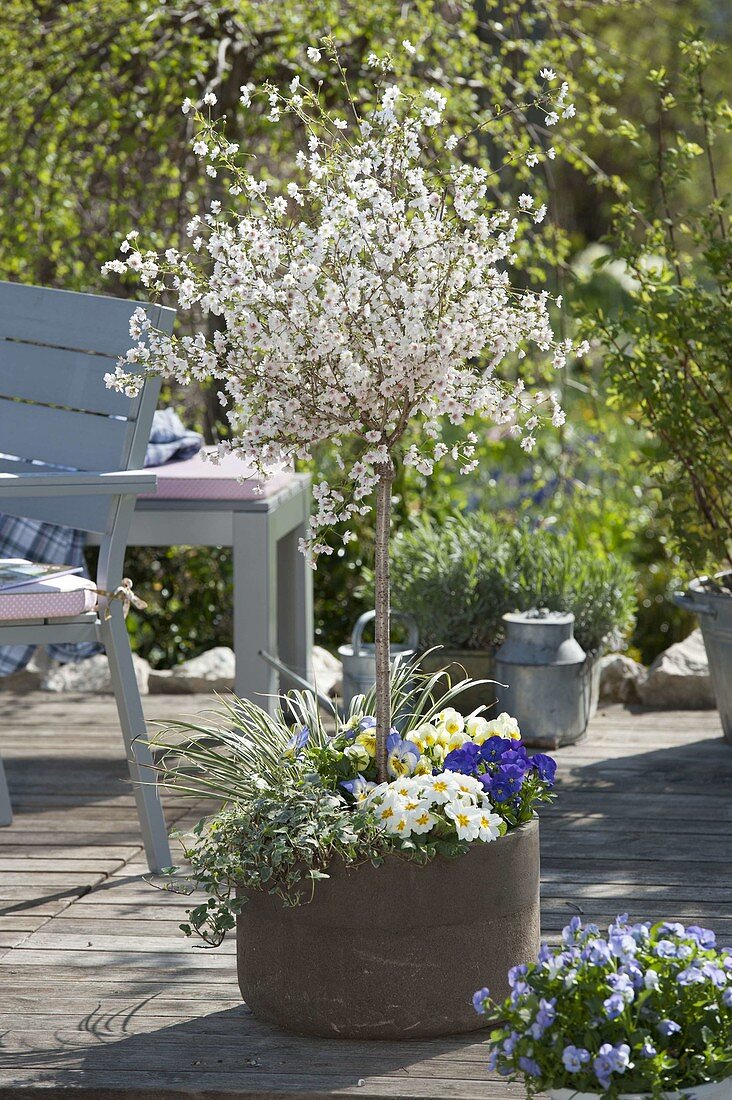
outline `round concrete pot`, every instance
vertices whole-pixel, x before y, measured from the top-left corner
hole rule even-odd
[[[258,1018],[300,1034],[347,1039],[416,1039],[478,1030],[484,1023],[472,1008],[473,991],[486,985],[500,1002],[508,993],[507,972],[512,965],[534,961],[539,945],[539,830],[536,818],[492,843],[474,843],[466,855],[451,859],[439,857],[425,865],[390,856],[380,867],[333,865],[330,878],[316,882],[312,903],[290,908],[264,891],[254,894],[237,919],[237,955],[241,995]]]
[[[472,680],[495,680],[493,650],[472,650],[441,648],[422,655],[419,662],[421,670],[429,676],[443,669],[448,672],[453,682],[467,676]],[[495,702],[496,694],[493,684],[481,684],[468,687],[453,700],[453,704],[462,714],[467,715],[482,705],[490,709]],[[489,718],[493,716],[494,709],[484,715]]]
[[[732,1077],[722,1081],[687,1087],[682,1091],[672,1091],[664,1094],[664,1100],[728,1100],[732,1094]],[[601,1094],[596,1092],[579,1092],[568,1088],[554,1089],[545,1089],[547,1096],[552,1100],[600,1100]],[[618,1100],[653,1100],[650,1093],[621,1093]]]

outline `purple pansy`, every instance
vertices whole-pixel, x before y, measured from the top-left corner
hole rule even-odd
[[[716,935],[712,930],[706,929],[695,925],[691,925],[686,930],[686,935],[696,940],[700,947],[704,949],[713,949],[716,944]]]
[[[535,769],[540,779],[550,785],[554,783],[557,765],[555,760],[549,756],[541,753],[536,753],[531,757],[529,762],[531,767]]]
[[[487,998],[488,1000],[490,993],[488,987],[483,987],[474,993],[472,1000],[473,1007],[478,1014],[484,1014],[486,1010],[484,1003]]]
[[[469,775],[474,775],[477,769],[479,757],[479,747],[472,742],[468,741],[462,746],[449,752],[445,758],[443,765],[444,771],[451,771]]]
[[[535,1060],[526,1056],[521,1056],[519,1059],[519,1068],[525,1073],[530,1076],[538,1077],[542,1074],[539,1066]]]
[[[595,1074],[604,1090],[610,1087],[612,1073],[624,1073],[630,1064],[630,1047],[626,1044],[617,1044],[613,1045],[606,1043],[600,1047],[599,1052],[593,1063]]]
[[[590,1053],[586,1049],[577,1047],[573,1045],[569,1045],[564,1048],[562,1055],[562,1060],[566,1070],[571,1073],[575,1073],[580,1072],[585,1065],[589,1063],[591,1057]]]
[[[296,755],[307,745],[310,735],[309,727],[305,726],[297,732],[292,735],[288,741],[285,751],[285,755]]]
[[[620,994],[615,993],[604,1000],[603,1005],[606,1014],[609,1020],[617,1019],[622,1013],[625,1007],[625,1001]]]
[[[493,763],[497,762],[502,758],[503,754],[510,751],[512,743],[510,740],[499,736],[493,736],[486,739],[479,749],[479,758],[486,763]]]

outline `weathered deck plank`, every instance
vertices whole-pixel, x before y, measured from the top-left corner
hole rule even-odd
[[[133,805],[120,748],[112,699],[0,696],[0,740],[16,808],[16,824],[0,833],[0,1100],[31,1100],[69,1093],[105,1100],[156,1100],[196,1095],[199,1100],[348,1097],[411,1100],[519,1100],[523,1091],[485,1073],[486,1052],[479,1035],[417,1044],[319,1042],[283,1034],[256,1021],[240,1002],[231,945],[215,953],[195,949],[178,932],[187,899],[156,891],[142,880],[144,867]],[[543,929],[550,940],[575,912],[601,923],[628,909],[635,918],[697,920],[716,928],[724,941],[732,942],[732,880],[729,876],[732,748],[725,745],[714,713],[631,712],[615,707],[599,715],[587,740],[559,753],[559,800],[544,813],[542,827]],[[160,718],[209,706],[210,699],[146,699],[147,716]],[[195,819],[190,805],[168,806],[170,825]]]

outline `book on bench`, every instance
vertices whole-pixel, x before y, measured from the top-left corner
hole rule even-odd
[[[0,591],[6,591],[16,589],[21,589],[25,586],[67,575],[81,573],[81,566],[33,562],[25,559],[0,559]]]

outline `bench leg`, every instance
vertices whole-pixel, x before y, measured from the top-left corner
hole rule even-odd
[[[12,810],[9,792],[2,759],[0,757],[0,827],[9,826],[12,822]]]
[[[117,604],[111,607],[112,617],[99,625],[99,635],[108,657],[112,684],[115,696],[148,864],[151,871],[158,871],[172,864],[164,813],[155,784],[156,774],[152,767],[152,757],[147,742],[147,730],[136,680],[128,636],[121,605]]]
[[[271,713],[277,708],[278,674],[258,655],[262,649],[277,657],[277,567],[276,546],[269,513],[235,513],[232,518],[232,543],[234,590],[234,648],[236,657],[235,692],[238,696],[255,702]]]

